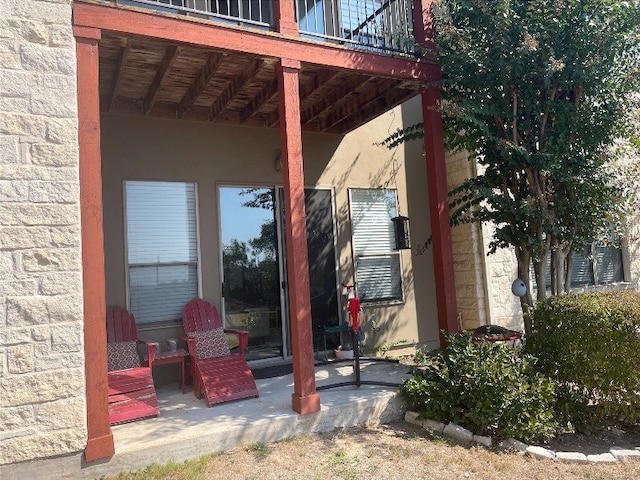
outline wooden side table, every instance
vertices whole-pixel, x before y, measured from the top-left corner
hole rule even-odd
[[[179,363],[179,386],[181,387],[183,395],[185,392],[186,364],[185,360],[189,353],[183,349],[178,349],[174,352],[168,351],[164,351],[156,354],[152,366]]]

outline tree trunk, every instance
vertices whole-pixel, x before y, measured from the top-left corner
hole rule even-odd
[[[523,314],[523,320],[525,331],[525,336],[530,335],[532,330],[530,311],[533,304],[533,299],[531,291],[530,278],[530,266],[531,258],[530,253],[527,249],[521,248],[516,248],[516,255],[518,266],[518,278],[524,282],[526,286],[526,294],[520,298],[520,301]]]
[[[566,267],[564,279],[564,292],[569,294],[571,287],[571,276],[573,264],[573,251],[569,250],[567,254],[566,261]]]

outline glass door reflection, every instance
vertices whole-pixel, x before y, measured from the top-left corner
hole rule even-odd
[[[278,263],[277,228],[275,213],[275,188],[262,188],[221,187],[219,191],[221,223],[223,278],[223,309],[226,327],[247,330],[249,334],[249,347],[246,360],[257,360],[284,356],[283,344],[282,315],[280,288],[281,282]]]

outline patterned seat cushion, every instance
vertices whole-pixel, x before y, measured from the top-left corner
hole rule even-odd
[[[127,342],[116,342],[107,344],[108,362],[108,371],[114,371],[140,367],[141,365],[140,358],[138,354],[136,341],[129,341]]]
[[[224,329],[222,327],[211,330],[198,332],[192,332],[188,333],[188,337],[195,339],[196,358],[210,358],[230,355],[230,351]]]

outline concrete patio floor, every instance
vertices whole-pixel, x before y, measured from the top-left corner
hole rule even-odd
[[[364,384],[359,387],[345,386],[320,391],[321,411],[301,417],[291,409],[291,395],[293,391],[293,375],[256,380],[260,397],[231,402],[207,408],[204,400],[197,400],[190,388],[183,393],[175,386],[165,386],[157,390],[160,412],[159,417],[112,427],[115,443],[115,455],[107,460],[84,464],[81,454],[0,467],[0,477],[4,480],[31,478],[54,479],[97,478],[126,471],[135,471],[154,463],[180,462],[200,456],[258,442],[273,442],[293,436],[327,431],[359,425],[373,425],[402,419],[404,412],[404,405],[393,387]],[[408,376],[408,367],[395,363],[362,360],[360,368],[362,382],[384,382],[399,383]],[[316,386],[320,387],[355,380],[354,370],[351,361],[316,366]]]

